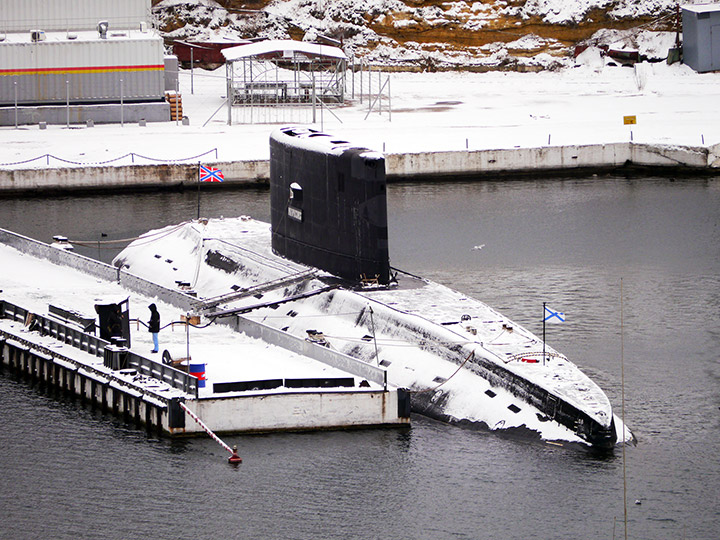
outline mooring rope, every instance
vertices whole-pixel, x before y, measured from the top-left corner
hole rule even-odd
[[[180,402],[179,404],[182,409],[197,423],[208,433],[208,435],[230,453],[235,454],[234,450],[225,443],[190,410],[184,403]]]
[[[475,352],[473,349],[470,353],[451,376],[433,388],[422,390],[412,392],[416,394],[420,394],[430,392],[435,392],[439,388],[445,384],[455,376],[463,367],[470,359],[474,357]]]

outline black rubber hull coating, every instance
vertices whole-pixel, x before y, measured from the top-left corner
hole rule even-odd
[[[286,128],[274,132],[270,139],[270,171],[272,248],[278,254],[295,261],[318,268],[351,281],[374,280],[386,285],[390,276],[388,242],[385,163],[382,155],[364,148],[355,147],[319,132],[302,128]]]

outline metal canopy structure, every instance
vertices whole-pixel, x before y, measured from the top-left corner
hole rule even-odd
[[[343,51],[337,47],[290,40],[268,40],[222,50],[226,61],[226,73],[228,104],[228,123],[232,124],[232,107],[269,107],[285,105],[343,104],[345,97],[347,58]]]
[[[0,32],[0,125],[55,124],[117,123],[147,121],[169,121],[171,109],[165,99],[165,70],[163,40],[159,33],[147,26],[151,11],[151,0],[127,0],[123,2],[107,0],[0,0],[3,16]]]

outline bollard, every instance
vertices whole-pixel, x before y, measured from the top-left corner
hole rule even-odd
[[[139,127],[146,127],[146,120],[144,119],[140,119],[139,122]]]
[[[94,121],[93,119],[89,119],[86,121],[86,125],[89,129],[90,128],[94,127]]]
[[[39,129],[41,130],[45,130],[47,127],[47,123],[43,121],[39,123]]]
[[[189,118],[186,116],[185,115],[182,119],[182,125],[185,126],[189,126],[190,124]]]

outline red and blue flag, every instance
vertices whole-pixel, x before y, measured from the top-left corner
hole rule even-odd
[[[200,182],[221,182],[224,180],[224,176],[221,170],[213,167],[200,165],[200,176],[199,178]]]

